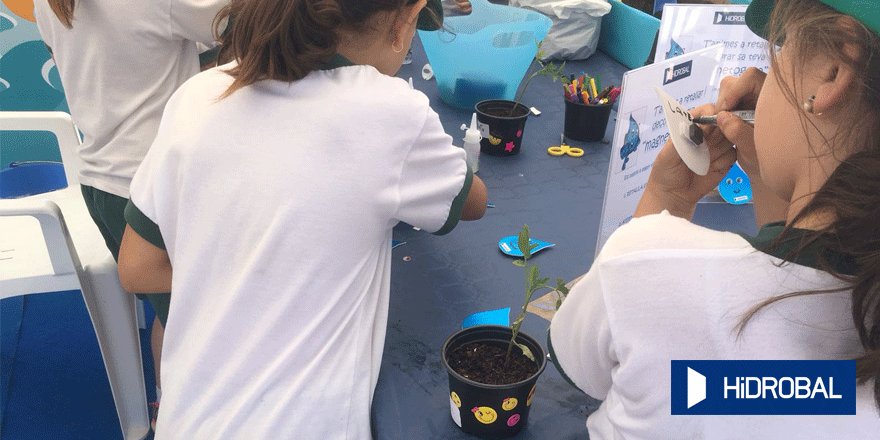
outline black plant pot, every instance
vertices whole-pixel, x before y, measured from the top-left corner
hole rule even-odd
[[[479,123],[488,125],[490,136],[484,136],[481,142],[481,152],[492,155],[501,156],[508,156],[518,154],[522,141],[524,129],[530,110],[524,105],[508,100],[485,100],[477,103],[475,107]]]
[[[505,385],[492,385],[480,383],[464,377],[450,367],[448,360],[449,354],[458,347],[473,342],[477,342],[506,348],[511,336],[511,328],[503,326],[483,325],[468,328],[457,332],[448,338],[442,348],[442,362],[448,373],[450,388],[450,408],[453,421],[466,433],[489,439],[499,439],[515,435],[527,424],[529,412],[538,378],[546,366],[546,357],[544,349],[532,337],[520,332],[516,342],[527,345],[534,355],[538,365],[537,371],[529,377],[519,382]],[[514,347],[515,353],[519,349]]]

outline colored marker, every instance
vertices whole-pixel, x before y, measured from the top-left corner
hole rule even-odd
[[[754,110],[743,110],[739,111],[735,111],[729,112],[741,118],[745,122],[749,124],[754,125],[754,119],[755,114]],[[694,118],[693,122],[697,124],[712,125],[717,125],[717,113],[716,115],[702,116]]]
[[[590,81],[590,88],[592,92],[592,96],[594,97],[598,96],[598,92],[597,90],[595,78],[591,78]]]

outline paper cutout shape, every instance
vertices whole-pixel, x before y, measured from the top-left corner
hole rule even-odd
[[[749,203],[752,199],[752,191],[749,178],[737,163],[735,163],[718,185],[718,191],[722,198],[729,204],[738,205]]]
[[[480,325],[494,325],[509,326],[510,324],[509,318],[510,314],[510,307],[492,310],[475,313],[465,318],[462,324],[462,329]]]
[[[456,398],[450,398],[450,411],[451,417],[456,425],[460,427],[462,426],[460,410],[459,408],[461,404],[459,399],[457,404],[456,401],[457,395],[453,391],[452,395]]]
[[[661,102],[673,145],[685,164],[696,174],[703,176],[709,172],[710,158],[708,147],[705,143],[696,144],[689,138],[689,129],[692,124],[692,118],[687,110],[675,99],[668,94],[660,87],[656,87],[655,90]]]
[[[510,235],[502,238],[498,241],[499,249],[506,255],[519,258],[523,257],[523,254],[519,248],[518,243],[518,236],[514,235]],[[532,238],[530,241],[531,244],[538,244],[530,253],[533,255],[545,249],[555,246],[556,244]]]

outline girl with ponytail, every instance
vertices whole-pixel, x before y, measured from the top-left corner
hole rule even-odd
[[[852,0],[752,0],[745,17],[752,31],[767,38],[772,65],[768,74],[752,69],[740,77],[724,79],[717,103],[695,109],[693,115],[718,114],[718,127],[703,127],[713,162],[708,176],[695,175],[685,166],[670,142],[659,153],[634,219],[611,236],[587,275],[573,289],[552,322],[550,340],[556,365],[581,389],[604,402],[587,422],[591,438],[876,438],[880,429],[880,152],[880,2]],[[856,416],[671,416],[671,361],[693,359],[856,360]],[[755,238],[714,231],[689,223],[697,201],[715,187],[736,160],[752,179],[757,219],[766,224]],[[728,111],[754,108],[755,126],[748,125]]]
[[[163,398],[155,438],[191,438],[370,439],[370,407],[379,373],[388,314],[392,227],[402,221],[440,235],[450,231],[459,221],[481,218],[486,206],[486,187],[466,166],[464,150],[454,146],[424,94],[395,77],[417,28],[438,29],[443,14],[439,0],[234,0],[215,19],[231,23],[221,41],[227,63],[197,75],[181,87],[168,102],[155,141],[134,178],[126,217],[128,224],[119,257],[120,280],[129,292],[173,292],[163,354]]]

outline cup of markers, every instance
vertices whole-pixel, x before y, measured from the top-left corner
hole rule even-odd
[[[565,106],[564,134],[566,138],[574,140],[592,142],[601,141],[604,136],[613,104],[619,96],[621,89],[612,85],[602,88],[599,79],[583,74],[576,78],[572,75],[569,83],[563,83]]]

